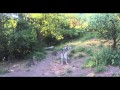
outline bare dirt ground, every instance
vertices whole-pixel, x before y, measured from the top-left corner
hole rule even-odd
[[[26,67],[26,62],[24,61],[21,63],[17,63],[13,64],[9,70],[11,71],[9,73],[1,74],[0,77],[95,77],[93,76],[98,77],[110,77],[114,74],[120,74],[120,68],[118,67],[108,66],[104,72],[99,73],[95,73],[95,68],[82,68],[85,62],[86,58],[87,58],[89,57],[85,57],[73,60],[69,60],[69,64],[68,65],[64,64],[65,65],[60,65],[60,60],[57,59],[61,57],[60,56],[59,53],[57,56],[53,56],[51,53],[51,51],[47,51],[48,53],[48,54],[45,59],[44,59],[40,61],[39,61],[37,65],[34,65],[30,67]]]

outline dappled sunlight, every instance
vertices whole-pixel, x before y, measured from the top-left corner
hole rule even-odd
[[[28,15],[32,18],[41,18],[42,16],[42,12],[41,14],[39,13],[31,13]]]
[[[82,42],[78,41],[79,42],[75,41],[77,42],[71,42],[68,44],[73,45],[79,45],[77,46],[81,45]]]
[[[80,46],[84,46],[95,45],[99,45],[100,44],[100,40],[99,42],[96,38],[96,40],[88,40],[84,42],[79,41],[81,40],[70,42],[69,43],[70,45],[74,45],[79,47]],[[67,44],[68,44],[68,43],[67,42]]]
[[[7,71],[5,70],[10,71],[11,75],[15,73],[11,73],[16,71],[16,75],[24,75],[35,76],[33,75],[40,76],[38,75],[45,76],[81,76],[79,75],[91,76],[90,70],[89,68],[83,69],[82,70],[81,66],[84,66],[85,60],[89,59],[88,60],[87,66],[91,67],[91,71],[96,74],[99,72],[104,71],[105,66],[109,64],[112,65],[120,65],[120,14],[118,13],[112,14],[114,13],[103,13],[105,14],[99,13],[1,13],[0,16],[0,70],[0,74],[5,72]],[[62,59],[69,59],[68,61],[69,65],[65,65],[61,66]],[[67,45],[71,47],[71,49],[67,48]],[[37,64],[31,64],[35,62],[37,61]],[[95,72],[92,69],[96,69],[97,72]],[[18,62],[20,61],[24,63],[22,63]]]
[[[85,45],[99,45],[101,43],[97,40],[89,40],[87,41],[86,41],[82,44]]]

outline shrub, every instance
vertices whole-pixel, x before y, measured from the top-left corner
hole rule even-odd
[[[96,68],[95,72],[100,73],[98,72],[103,72],[105,69],[105,65],[101,65],[103,64],[99,65],[96,67]]]
[[[93,59],[92,61],[92,58],[88,58],[90,59],[87,59],[84,65],[84,67],[90,68],[95,67],[96,63]]]
[[[120,50],[118,49],[114,50],[110,48],[105,47],[101,49],[102,50],[96,53],[94,53],[94,60],[95,60],[97,65],[103,64],[108,65],[120,65]]]
[[[92,56],[93,54],[92,50],[93,51],[91,48],[86,48],[85,51],[88,55]]]

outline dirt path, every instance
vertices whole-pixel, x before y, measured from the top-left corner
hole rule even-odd
[[[83,65],[87,57],[85,57],[78,59],[69,61],[69,64],[67,65],[60,65],[60,60],[56,60],[61,56],[53,56],[51,55],[51,51],[48,51],[48,53],[47,57],[43,60],[39,62],[38,63],[38,64],[28,68],[23,67],[15,68],[9,73],[3,74],[5,75],[0,75],[2,77],[85,77],[89,74],[93,74],[94,72],[94,68],[82,68]],[[100,76],[104,76],[102,77],[106,76],[106,77],[116,73],[117,75],[118,73],[119,75],[120,71],[119,67],[115,67],[109,66],[109,68],[108,66],[104,72],[95,74],[95,76],[99,77]]]

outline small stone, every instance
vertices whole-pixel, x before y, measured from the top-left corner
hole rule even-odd
[[[29,70],[28,68],[27,72],[31,71]]]
[[[8,71],[13,72],[15,70],[10,70]]]

